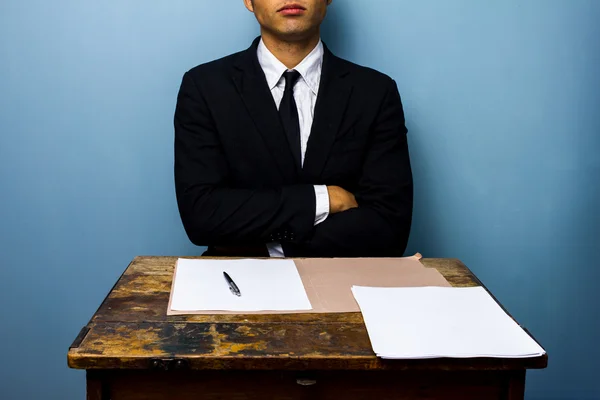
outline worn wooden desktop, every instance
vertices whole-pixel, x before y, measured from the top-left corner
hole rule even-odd
[[[68,365],[72,368],[87,370],[87,400],[158,399],[395,399],[523,399],[526,369],[547,367],[547,356],[525,359],[463,359],[385,360],[377,358],[374,354],[360,313],[331,314],[166,316],[166,312],[176,257],[138,257],[133,260],[90,321],[80,332],[68,351]],[[422,259],[426,267],[435,268],[454,286],[476,286],[482,283],[457,259]]]

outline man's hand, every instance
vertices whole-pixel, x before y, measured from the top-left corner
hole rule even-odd
[[[340,213],[349,209],[359,207],[353,194],[338,186],[327,186],[328,193],[329,197],[330,210],[330,214]]]

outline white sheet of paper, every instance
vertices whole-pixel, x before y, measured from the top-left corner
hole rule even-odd
[[[177,270],[173,287],[173,295],[171,303],[171,309],[181,311],[215,310],[238,311],[254,311],[311,310],[311,304],[306,294],[303,284],[293,260],[260,260],[256,259],[218,260],[178,259]],[[240,297],[233,295],[223,275],[224,271],[228,273],[239,289],[241,293]]]
[[[410,359],[448,357],[458,358],[481,357],[517,358],[532,357],[543,355],[544,351],[494,300],[482,287],[460,288],[427,287],[415,288],[379,288],[353,286],[352,291],[361,309],[374,352],[382,358]]]

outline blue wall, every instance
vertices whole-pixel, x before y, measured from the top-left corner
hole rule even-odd
[[[429,256],[458,257],[474,270],[507,307],[545,345],[550,355],[550,368],[528,374],[528,399],[599,399],[597,362],[600,358],[600,299],[598,295],[600,244],[600,1],[594,0],[376,0],[334,0],[323,36],[336,54],[386,72],[397,80],[405,104],[416,187],[414,229],[409,249]],[[219,1],[197,0],[159,1],[4,0],[0,1],[0,321],[0,399],[83,398],[84,373],[66,369],[66,349],[132,257],[141,254],[197,255],[201,250],[189,244],[177,216],[172,177],[172,118],[176,94],[183,72],[194,65],[245,48],[259,30],[240,0]]]

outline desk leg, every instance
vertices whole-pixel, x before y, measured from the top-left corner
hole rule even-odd
[[[504,397],[508,400],[520,400],[524,399],[525,391],[525,381],[526,371],[524,370],[522,371],[515,371],[511,373],[511,377],[509,379],[506,396]]]
[[[107,383],[102,374],[94,371],[86,370],[86,400],[110,400],[110,392]]]

